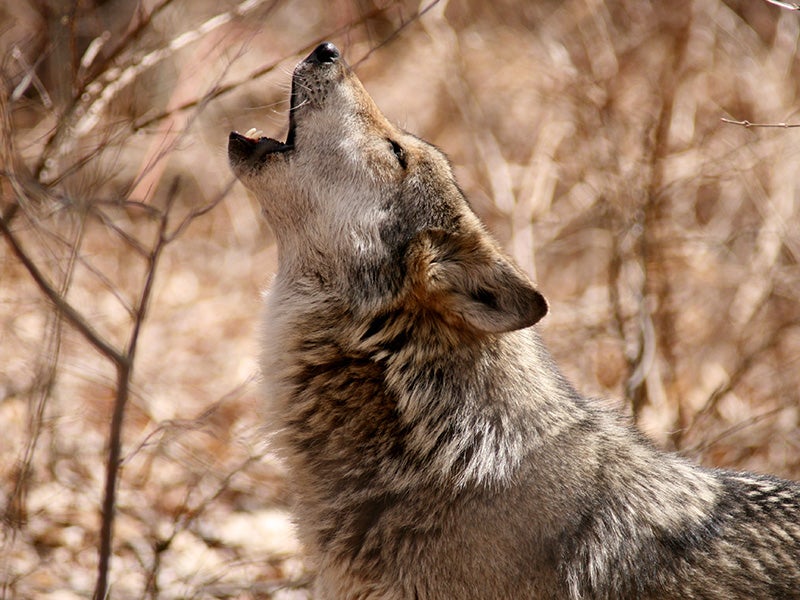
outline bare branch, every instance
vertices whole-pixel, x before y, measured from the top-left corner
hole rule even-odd
[[[16,45],[12,48],[11,55],[24,69],[26,73],[20,82],[15,88],[10,96],[11,103],[15,102],[24,95],[29,86],[33,86],[42,101],[42,105],[46,108],[51,108],[53,104],[52,100],[36,73],[36,68],[41,58],[33,65],[28,64],[22,52]]]
[[[141,242],[121,228],[107,215],[105,211],[101,210],[96,206],[92,206],[90,209],[91,214],[98,218],[99,221],[135,251],[140,256],[145,257],[149,256],[149,252]],[[157,214],[157,209],[152,208],[152,214]]]
[[[796,11],[800,11],[800,4],[793,2],[787,2],[779,0],[765,0],[769,3],[780,7],[789,10]]]
[[[785,406],[780,406],[753,416],[726,429],[714,438],[705,441],[681,453],[685,455],[696,455],[701,453],[713,446],[725,438],[754,425],[777,414],[785,409]]]
[[[50,317],[54,322],[52,327],[47,327],[50,332],[46,344],[49,349],[46,353],[45,362],[39,367],[40,371],[37,377],[36,389],[38,388],[35,399],[32,398],[28,421],[29,435],[27,442],[18,460],[17,474],[12,490],[8,496],[2,522],[9,525],[11,539],[16,537],[19,526],[24,522],[27,511],[25,498],[30,480],[34,455],[41,435],[47,401],[55,381],[61,349],[61,342],[63,330],[63,320],[58,314],[51,313]]]
[[[164,248],[168,242],[166,235],[170,213],[179,189],[179,179],[175,178],[171,186],[167,198],[167,205],[161,217],[158,237],[149,256],[149,264],[136,312],[132,330],[126,351],[124,362],[119,363],[117,369],[117,390],[110,427],[105,490],[103,502],[98,564],[98,575],[94,595],[95,600],[102,600],[106,598],[108,583],[108,573],[112,551],[113,528],[115,512],[117,483],[121,459],[122,428],[129,392],[133,367],[140,331],[147,313],[158,263]]]
[[[95,65],[95,71],[99,70],[102,74],[135,40],[139,39],[155,18],[166,8],[170,5],[173,0],[163,0],[148,12],[144,11],[144,5],[140,3],[138,12],[139,19],[135,26],[128,31],[117,43],[108,55],[100,65]],[[86,71],[90,71],[93,64],[93,57],[89,53],[89,49],[87,49],[81,62],[81,67]],[[100,46],[106,42],[99,37],[99,41],[94,39],[93,43],[96,47],[95,56]],[[86,85],[92,81],[91,79],[82,82],[81,88],[81,92],[85,90]],[[76,94],[76,98],[80,98],[80,94]],[[77,73],[80,77],[81,72]]]
[[[228,194],[237,181],[234,177],[226,185],[224,189],[215,198],[205,205],[194,209],[175,227],[173,231],[166,235],[166,241],[171,242],[181,235],[190,224],[196,219],[206,214],[216,207]]]
[[[795,128],[800,127],[800,124],[778,123],[754,123],[747,120],[735,120],[722,117],[720,120],[725,123],[742,126],[746,128]],[[773,0],[766,0],[771,1]]]
[[[377,50],[389,43],[399,35],[405,28],[419,19],[438,4],[440,0],[433,0],[427,4],[412,15],[411,18],[403,22],[400,26],[393,30],[391,34],[377,44],[371,47],[369,51],[356,62],[353,66],[356,68],[373,54]]]
[[[38,287],[70,324],[78,330],[88,342],[104,355],[118,365],[126,363],[126,357],[101,336],[65,298],[54,288],[27,253],[23,250],[16,237],[7,225],[5,217],[0,216],[0,231],[6,239],[12,251],[34,280]]]

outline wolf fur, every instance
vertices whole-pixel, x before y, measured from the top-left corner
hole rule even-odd
[[[484,230],[456,184],[450,165],[441,151],[388,122],[332,44],[323,44],[297,66],[293,78],[289,136],[286,142],[230,134],[229,160],[240,181],[256,195],[277,237],[280,264],[267,298],[262,360],[268,425],[290,472],[298,531],[316,573],[315,596],[321,599],[800,599],[800,485],[768,476],[702,468],[656,448],[617,413],[580,395],[560,374],[532,326],[548,312],[544,298]]]

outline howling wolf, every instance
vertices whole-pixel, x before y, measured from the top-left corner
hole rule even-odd
[[[280,265],[266,301],[262,362],[267,418],[274,446],[287,462],[294,494],[296,525],[316,574],[314,593],[320,599],[432,600],[437,599],[800,599],[800,484],[766,476],[702,468],[656,449],[619,414],[580,395],[559,373],[533,327],[549,310],[544,297],[485,231],[457,185],[447,159],[438,149],[387,122],[334,45],[324,42],[297,66],[293,74],[289,134],[285,142],[230,133],[228,158],[237,177],[257,197],[277,239]]]

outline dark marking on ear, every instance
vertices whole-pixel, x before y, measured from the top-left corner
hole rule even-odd
[[[391,146],[392,150],[396,157],[401,167],[405,170],[407,167],[407,157],[404,149],[395,141],[389,138],[388,140]]]
[[[476,301],[489,307],[494,310],[500,310],[500,303],[498,297],[491,291],[485,288],[481,288],[470,292],[470,296]]]

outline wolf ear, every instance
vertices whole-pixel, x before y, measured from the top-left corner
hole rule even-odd
[[[429,230],[420,234],[415,241],[414,256],[417,295],[427,307],[440,314],[447,320],[483,333],[501,333],[531,326],[544,317],[548,309],[546,300],[534,287],[528,277],[499,251],[483,232],[452,233],[439,230]]]

